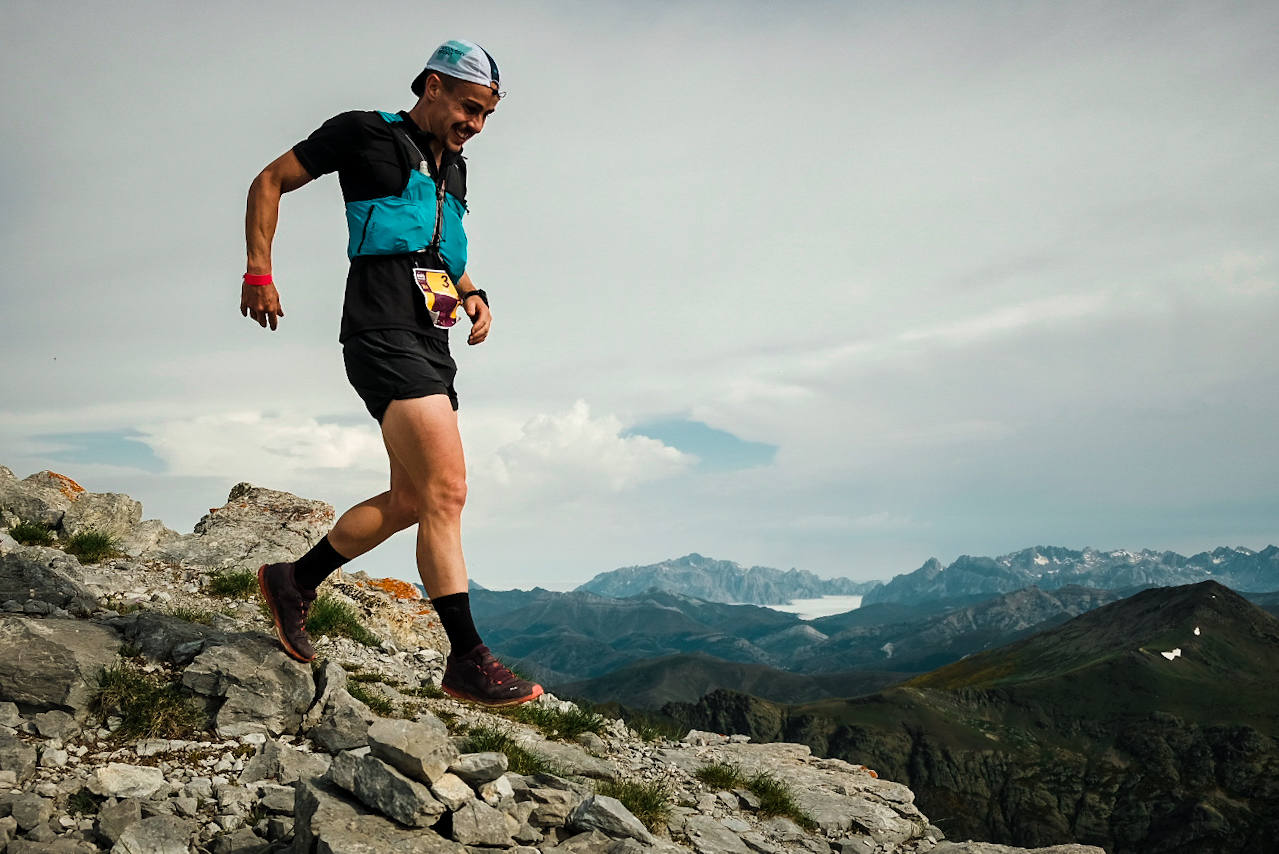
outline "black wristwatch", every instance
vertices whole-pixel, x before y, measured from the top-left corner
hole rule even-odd
[[[483,289],[474,289],[461,295],[462,302],[465,303],[466,299],[473,296],[478,296],[484,303],[487,307],[489,304],[489,300],[486,293]]]

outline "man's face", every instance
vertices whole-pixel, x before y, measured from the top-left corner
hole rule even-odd
[[[499,98],[495,91],[480,84],[468,82],[458,82],[451,90],[445,87],[434,77],[429,77],[427,83],[426,96],[430,102],[428,111],[429,131],[451,151],[457,151],[472,137],[482,132],[486,119],[495,111]]]

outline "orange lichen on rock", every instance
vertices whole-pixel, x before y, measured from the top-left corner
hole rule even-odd
[[[52,483],[65,497],[71,500],[75,500],[81,493],[86,492],[84,488],[71,478],[56,472],[48,471],[44,472]]]
[[[366,585],[378,589],[399,600],[416,600],[422,598],[416,586],[408,582],[392,578],[370,579]]]

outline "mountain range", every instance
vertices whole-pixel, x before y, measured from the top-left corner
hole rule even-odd
[[[1112,854],[1220,854],[1272,850],[1279,828],[1279,620],[1222,585],[1211,581],[1179,587],[1150,589],[1094,609],[1053,628],[861,697],[787,706],[733,692],[715,691],[693,704],[667,704],[662,713],[682,725],[719,732],[744,733],[759,741],[798,740],[822,755],[862,762],[912,786],[920,805],[953,838],[974,838],[1030,846],[1074,841],[1102,846]]]
[[[693,553],[651,565],[625,567],[598,574],[575,590],[620,598],[643,593],[654,588],[675,592],[713,602],[770,605],[788,603],[793,600],[836,595],[861,595],[882,584],[878,581],[858,582],[845,578],[823,579],[810,572],[794,569],[786,571],[760,566],[745,568],[735,562],[710,558]]]

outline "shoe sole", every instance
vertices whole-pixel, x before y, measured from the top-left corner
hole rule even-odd
[[[272,597],[269,593],[265,579],[265,571],[268,565],[263,564],[258,571],[258,578],[260,591],[271,613],[277,636],[286,653],[292,658],[303,663],[310,663],[315,657],[306,657],[297,652],[287,640],[283,631],[282,624]]]
[[[520,704],[531,701],[541,696],[544,692],[542,686],[536,684],[534,690],[529,695],[509,700],[495,702],[467,694],[441,685],[443,692],[454,698],[476,703],[485,707],[494,708],[506,707]]]

